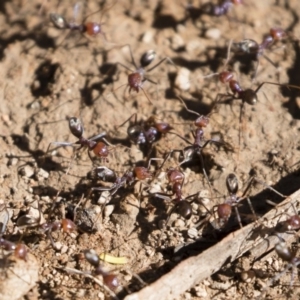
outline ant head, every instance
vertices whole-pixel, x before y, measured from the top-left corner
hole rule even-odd
[[[246,89],[243,93],[244,101],[250,105],[255,105],[257,103],[258,99],[257,100],[257,95],[256,91],[255,91],[251,89]]]
[[[142,68],[144,68],[148,66],[155,58],[156,56],[156,52],[153,50],[149,50],[143,54],[140,59],[140,64]]]
[[[85,258],[92,266],[97,267],[99,266],[100,260],[98,254],[92,249],[88,249],[83,251]]]
[[[52,23],[53,23],[56,28],[61,29],[65,29],[66,27],[67,22],[66,21],[64,17],[56,13],[51,13],[50,15],[50,19]]]
[[[232,173],[228,175],[226,179],[226,183],[227,189],[230,194],[236,194],[238,190],[238,180],[235,174]]]
[[[84,130],[81,122],[78,118],[74,117],[73,117],[69,119],[69,128],[72,134],[79,139],[80,138],[82,137],[83,133]]]

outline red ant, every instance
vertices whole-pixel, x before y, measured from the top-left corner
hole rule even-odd
[[[245,39],[240,42],[237,43],[233,43],[234,48],[233,49],[234,52],[238,53],[240,52],[244,54],[255,54],[256,58],[258,61],[253,78],[256,76],[259,63],[259,59],[261,55],[262,56],[268,60],[275,67],[275,63],[263,53],[266,49],[270,49],[276,42],[281,41],[287,37],[287,34],[283,29],[279,28],[271,28],[269,34],[265,36],[261,43],[260,44],[255,41],[251,39]]]
[[[187,5],[187,10],[188,10],[192,19],[194,20],[196,19],[203,14],[212,16],[219,17],[227,14],[233,5],[237,5],[242,4],[242,0],[218,0],[219,4],[214,4],[210,2],[203,4],[200,8],[196,8],[191,5]]]
[[[191,113],[195,114],[199,117],[195,120],[194,125],[197,127],[193,133],[194,138],[194,142],[191,142],[174,132],[169,132],[174,134],[183,140],[190,145],[182,149],[174,149],[169,152],[166,157],[165,161],[171,156],[175,153],[179,153],[182,159],[178,166],[180,166],[185,163],[192,161],[196,155],[200,160],[202,171],[211,189],[210,182],[204,166],[204,162],[202,154],[202,150],[210,143],[221,144],[227,145],[229,149],[231,149],[230,145],[223,141],[219,139],[215,138],[207,140],[204,137],[204,129],[209,123],[209,117],[200,114],[192,110],[188,109],[186,105],[183,100],[179,98],[182,103],[187,111]]]
[[[242,200],[247,199],[250,209],[256,220],[257,218],[255,212],[248,196],[246,195],[250,188],[253,183],[256,182],[261,184],[265,187],[284,198],[285,196],[278,192],[274,189],[266,184],[262,181],[254,177],[253,175],[241,196],[238,196],[237,193],[239,188],[238,185],[238,180],[235,174],[232,173],[227,176],[226,181],[226,185],[229,195],[223,204],[221,204],[214,206],[213,210],[217,213],[219,226],[220,228],[225,226],[228,221],[230,217],[232,212],[232,208],[234,208],[240,226],[242,229],[242,224],[240,215],[237,208],[239,204]]]
[[[88,152],[89,158],[93,161],[90,151],[93,151],[94,155],[107,162],[107,158],[111,150],[110,150],[106,144],[102,142],[96,140],[103,139],[106,143],[110,145],[104,137],[107,134],[104,132],[90,138],[83,137],[84,129],[82,124],[80,120],[74,116],[69,119],[69,129],[72,134],[79,140],[73,143],[69,142],[51,142],[48,147],[47,152],[48,154],[51,145],[55,145],[59,147],[55,148],[64,147],[68,146],[75,147],[79,146],[78,151],[83,148],[87,148]]]
[[[85,22],[87,18],[96,13],[100,11],[99,10],[89,15],[83,19],[82,23],[76,23],[75,20],[78,12],[79,6],[78,2],[74,7],[74,18],[72,21],[68,22],[62,15],[55,13],[51,13],[50,15],[50,19],[54,26],[58,29],[68,29],[71,31],[78,31],[82,34],[86,34],[91,37],[94,37],[101,34],[106,41],[106,36],[102,29],[102,25],[105,24],[100,21],[100,23],[94,22]],[[103,11],[102,14],[101,19],[103,15],[103,14],[116,4],[116,1],[114,4]]]
[[[121,187],[127,186],[131,186],[138,180],[152,179],[154,177],[154,173],[150,171],[150,165],[152,161],[161,160],[157,158],[151,158],[148,163],[148,167],[138,166],[134,167],[133,171],[128,170],[119,178],[114,171],[104,166],[97,167],[94,172],[94,175],[99,179],[106,182],[111,182],[114,184],[109,187],[92,187],[87,198],[90,196],[93,191],[109,191],[111,196],[115,194]]]
[[[144,81],[148,81],[156,85],[157,85],[157,83],[146,76],[146,72],[150,72],[156,68],[166,60],[170,61],[173,65],[173,63],[170,58],[166,57],[162,59],[155,65],[146,71],[145,68],[146,67],[155,59],[156,55],[155,51],[151,50],[149,50],[142,55],[140,59],[140,66],[138,67],[134,59],[130,45],[126,45],[129,49],[132,63],[135,68],[135,71],[133,70],[121,63],[117,63],[119,64],[126,69],[131,72],[128,76],[128,83],[126,84],[129,88],[129,93],[133,90],[138,93],[141,89],[145,95],[150,103],[152,104],[151,100],[150,99],[143,88]],[[123,86],[125,85],[121,85],[119,88]]]
[[[206,3],[201,9],[202,12],[206,14],[219,17],[219,16],[226,15],[233,5],[237,5],[242,4],[242,0],[224,0],[219,2],[218,6],[211,3]]]
[[[192,208],[191,204],[187,201],[187,199],[195,196],[196,195],[187,196],[189,197],[184,198],[182,194],[182,189],[184,182],[184,177],[185,179],[184,173],[179,170],[180,169],[169,168],[167,171],[167,176],[169,183],[172,187],[172,195],[170,195],[163,193],[154,193],[153,196],[166,200],[172,201],[172,202],[176,204],[174,205],[170,212],[167,220],[166,222],[167,224],[172,214],[176,209],[180,215],[185,218],[188,219],[191,217],[192,213]],[[176,195],[173,199],[169,197],[173,195]]]
[[[295,215],[289,215],[289,217],[284,221],[278,222],[275,228],[276,231],[280,233],[297,230],[300,229],[300,217],[297,212],[293,204],[292,205]],[[277,205],[271,201],[268,200],[267,202],[272,205],[275,206]]]
[[[106,271],[102,268],[100,264],[100,260],[98,255],[94,250],[90,249],[91,250],[84,250],[83,252],[86,260],[95,268],[93,272],[92,273],[93,276],[97,276],[100,275],[103,277],[103,281],[104,283],[109,289],[114,290],[119,287],[119,282],[117,276],[114,274]]]
[[[62,220],[58,221],[51,222],[47,222],[40,224],[41,220],[41,213],[39,205],[38,204],[39,213],[39,217],[34,217],[26,215],[20,216],[15,224],[19,227],[24,227],[25,229],[30,228],[39,228],[42,232],[46,234],[50,241],[54,249],[57,249],[51,235],[52,232],[57,231],[62,229],[63,231],[64,232],[69,233],[73,232],[76,228],[76,225],[69,219],[63,218]]]
[[[137,115],[135,112],[131,117],[121,124],[118,128],[124,126],[128,122],[134,117],[134,125],[130,125],[127,130],[128,137],[134,144],[143,145],[150,145],[159,140],[163,134],[167,133],[173,129],[168,123],[164,122],[157,122],[154,116],[149,117],[146,121],[137,122]]]
[[[16,244],[7,240],[2,237],[0,237],[0,248],[1,248],[11,253],[13,252],[16,258],[24,260],[26,261],[27,253],[27,249],[25,245],[20,243]]]
[[[294,281],[294,278],[297,272],[297,268],[300,264],[300,258],[296,256],[296,251],[292,251],[286,244],[283,238],[282,238],[278,235],[276,236],[279,238],[280,242],[275,245],[275,250],[277,254],[283,261],[287,262],[287,264],[283,271],[278,274],[269,281],[267,285],[263,290],[263,292],[265,292],[269,286],[273,284],[275,282],[290,269],[292,269],[291,277],[290,286],[292,286]]]

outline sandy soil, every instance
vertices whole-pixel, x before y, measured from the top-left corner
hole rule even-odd
[[[91,271],[91,266],[83,259],[82,250],[90,249],[129,259],[127,264],[114,266],[104,263],[105,267],[118,276],[120,287],[115,293],[119,299],[142,288],[142,284],[135,278],[138,274],[146,285],[157,280],[182,260],[214,245],[230,232],[239,228],[234,214],[227,229],[215,230],[208,222],[194,230],[195,224],[210,215],[201,203],[211,212],[215,205],[225,200],[219,195],[227,195],[225,180],[228,174],[236,173],[242,193],[254,171],[265,184],[272,185],[284,195],[289,195],[300,188],[299,167],[300,93],[297,89],[265,84],[257,91],[258,103],[252,106],[245,103],[241,123],[239,119],[241,100],[235,100],[229,104],[215,104],[218,93],[225,94],[230,91],[211,74],[228,69],[233,71],[242,88],[256,89],[262,82],[285,83],[300,86],[299,1],[249,1],[242,5],[232,7],[226,16],[215,17],[200,13],[198,0],[187,10],[187,1],[140,1],[136,0],[102,1],[84,1],[78,7],[77,20],[103,22],[104,36],[88,37],[77,32],[55,28],[49,18],[49,13],[57,13],[72,21],[75,2],[46,0],[40,10],[41,0],[3,0],[0,4],[0,98],[0,146],[2,150],[0,161],[1,201],[11,215],[3,238],[14,242],[22,240],[36,259],[35,264],[29,259],[28,268],[38,265],[38,279],[34,287],[25,292],[24,299],[103,299],[113,297],[105,289],[82,275],[66,272],[66,268]],[[149,180],[140,188],[139,183],[120,189],[106,206],[106,218],[102,218],[97,201],[101,193],[96,191],[88,198],[90,189],[105,184],[86,177],[96,166],[104,165],[116,171],[119,177],[136,165],[147,165],[147,157],[163,158],[170,150],[186,148],[187,143],[174,134],[167,134],[154,144],[151,151],[133,144],[127,137],[128,124],[118,127],[135,113],[139,122],[153,115],[159,120],[168,122],[176,133],[193,143],[193,135],[195,115],[186,111],[178,97],[183,99],[189,109],[210,117],[210,124],[204,129],[206,140],[216,136],[227,142],[220,145],[208,145],[203,151],[204,166],[213,188],[211,193],[199,159],[182,166],[185,177],[183,196],[199,193],[206,199],[193,201],[193,216],[187,221],[174,212],[165,228],[171,202],[149,195],[146,190],[171,193],[165,174],[168,168],[178,166],[178,156],[174,155],[167,161],[154,180]],[[244,255],[236,264],[228,265],[184,294],[179,299],[252,299],[260,296],[265,283],[285,268],[285,264],[273,252],[254,262]],[[67,125],[70,117],[80,118],[84,127],[84,137],[91,137],[105,131],[112,149],[107,162],[89,158],[88,151],[74,152],[72,147],[55,148],[53,141],[76,142]],[[230,55],[230,61],[226,63],[228,44],[248,38],[260,42],[272,27],[280,27],[288,32],[288,37],[264,52],[266,58],[261,55],[256,77],[252,79],[257,63],[250,55]],[[17,218],[25,214],[38,215],[37,202],[45,223],[63,219],[64,212],[68,218],[74,218],[74,207],[78,205],[74,221],[79,228],[71,234],[57,231],[51,234],[58,249],[53,249],[49,239],[37,227],[26,230],[16,227]],[[142,53],[151,49],[158,55],[148,69],[164,58],[169,58],[149,73],[149,78],[157,84],[146,81],[140,93],[128,92],[127,85],[129,70],[121,65],[134,69],[130,55],[130,48],[138,65]],[[280,202],[282,198],[270,192],[259,194],[265,187],[256,183],[249,192],[258,218],[273,207],[265,201]],[[282,299],[299,297],[298,278],[293,288],[289,287],[291,273],[287,273],[273,286],[268,289],[264,297]],[[204,240],[202,249],[176,253],[177,246],[200,239]],[[249,283],[241,279],[241,271],[252,269],[261,270]],[[242,211],[242,220],[245,225],[254,220],[246,204]],[[14,269],[6,264],[2,268],[3,281]],[[157,169],[160,163],[152,163],[151,170]],[[7,290],[16,289],[6,285]]]

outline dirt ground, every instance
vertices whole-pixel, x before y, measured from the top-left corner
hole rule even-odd
[[[258,91],[256,105],[246,105],[240,122],[240,100],[233,100],[230,105],[221,103],[215,104],[218,93],[231,93],[226,85],[217,82],[217,78],[211,74],[231,69],[243,89],[255,89],[264,81],[300,86],[300,44],[300,1],[248,1],[241,5],[233,5],[227,15],[218,17],[205,14],[199,9],[206,1],[186,1],[152,0],[81,1],[77,7],[77,20],[101,22],[105,36],[88,37],[76,31],[62,30],[54,27],[49,18],[49,13],[57,13],[72,21],[76,1],[2,0],[0,4],[0,95],[1,99],[0,114],[0,169],[2,217],[9,213],[9,221],[3,236],[8,241],[25,243],[32,258],[27,263],[26,270],[39,270],[36,284],[33,276],[25,279],[14,270],[19,260],[10,256],[11,263],[2,265],[1,276],[3,294],[12,292],[33,281],[33,285],[18,296],[10,295],[7,299],[96,299],[123,298],[160,278],[187,257],[198,254],[218,242],[229,233],[239,229],[235,214],[227,227],[218,230],[209,224],[216,222],[212,212],[215,205],[223,202],[227,192],[225,181],[228,174],[235,173],[239,180],[240,192],[245,189],[253,172],[264,183],[272,186],[285,195],[289,195],[300,188],[299,166],[300,156],[299,132],[300,128],[300,90],[265,83]],[[189,144],[174,134],[166,134],[149,150],[133,144],[127,137],[128,124],[118,127],[135,113],[139,122],[155,115],[156,120],[168,122],[176,133],[192,143],[195,115],[187,112],[179,98],[183,99],[189,109],[210,117],[209,125],[204,129],[205,139],[218,138],[227,143],[210,144],[202,150],[205,169],[213,188],[209,188],[199,159],[181,166],[185,179],[182,192],[184,196],[201,193],[192,204],[193,216],[187,220],[174,212],[166,226],[168,211],[173,205],[171,201],[161,199],[147,193],[163,192],[172,195],[166,176],[166,169],[178,167],[180,158],[174,154],[166,161],[156,178],[119,189],[106,206],[104,219],[97,201],[102,192],[96,191],[89,195],[90,188],[108,184],[86,177],[96,166],[105,165],[121,176],[136,165],[147,165],[147,157],[164,158],[171,150],[182,149]],[[226,265],[214,275],[185,292],[179,299],[252,299],[261,297],[273,299],[298,299],[300,293],[298,277],[290,288],[290,271],[285,274],[262,294],[265,284],[284,269],[285,263],[272,252],[253,262],[245,255],[233,264]],[[86,249],[94,249],[98,254],[105,253],[118,257],[127,257],[128,263],[124,265],[113,265],[103,262],[103,267],[117,275],[120,285],[114,295],[88,278],[66,269],[92,270],[81,253]],[[72,117],[80,118],[84,127],[84,137],[91,137],[105,131],[112,150],[107,161],[89,158],[88,151],[74,152],[72,147],[62,147],[54,151],[56,145],[49,143],[61,141],[73,143],[78,140],[69,132],[68,121]],[[260,57],[256,77],[252,79],[257,63],[254,55],[235,55],[230,51],[230,61],[226,60],[229,41],[237,42],[247,38],[260,42],[272,27],[280,27],[288,33],[285,39],[265,51]],[[23,215],[39,216],[38,205],[41,211],[41,223],[61,220],[65,215],[79,226],[71,235],[58,231],[51,233],[57,249],[52,248],[49,238],[36,227],[25,230],[16,226],[16,221]],[[134,70],[130,55],[130,48],[138,65],[142,54],[151,49],[156,52],[156,57],[147,70],[164,58],[169,58],[149,73],[149,79],[157,84],[146,81],[139,93],[128,91],[127,85],[129,70],[122,65]],[[249,192],[257,217],[273,208],[266,200],[277,203],[284,199],[271,192],[262,193],[264,186],[256,183]],[[254,221],[245,200],[241,212],[243,225]],[[253,279],[246,282],[241,277],[242,272],[250,269],[257,270]],[[179,247],[201,240],[201,247],[185,251]],[[14,288],[7,282],[9,276],[16,276],[21,280]],[[159,161],[151,164],[152,172],[160,165]],[[210,220],[199,226],[194,225],[211,216]]]

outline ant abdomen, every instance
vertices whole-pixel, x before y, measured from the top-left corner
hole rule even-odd
[[[153,50],[149,50],[143,54],[140,59],[140,63],[143,68],[147,67],[148,65],[152,63],[152,62],[155,58],[156,56],[156,52]]]
[[[190,219],[192,215],[192,207],[190,203],[184,200],[179,202],[176,205],[176,209],[179,215],[186,219]]]
[[[242,98],[243,96],[244,101],[250,105],[255,105],[257,102],[258,101],[256,92],[251,89],[247,89],[243,91],[241,91]]]
[[[131,140],[136,144],[145,144],[146,142],[146,137],[144,133],[144,131],[142,127],[138,125],[136,125],[128,128],[127,133],[130,139]]]
[[[81,122],[78,118],[74,117],[73,117],[69,119],[69,129],[73,135],[79,139],[82,137],[83,133],[83,127]]]
[[[235,174],[232,173],[228,175],[226,179],[226,183],[227,189],[228,190],[230,194],[236,194],[238,190],[238,180]]]
[[[50,19],[56,28],[60,29],[64,29],[67,28],[67,23],[64,17],[56,13],[50,13]]]

